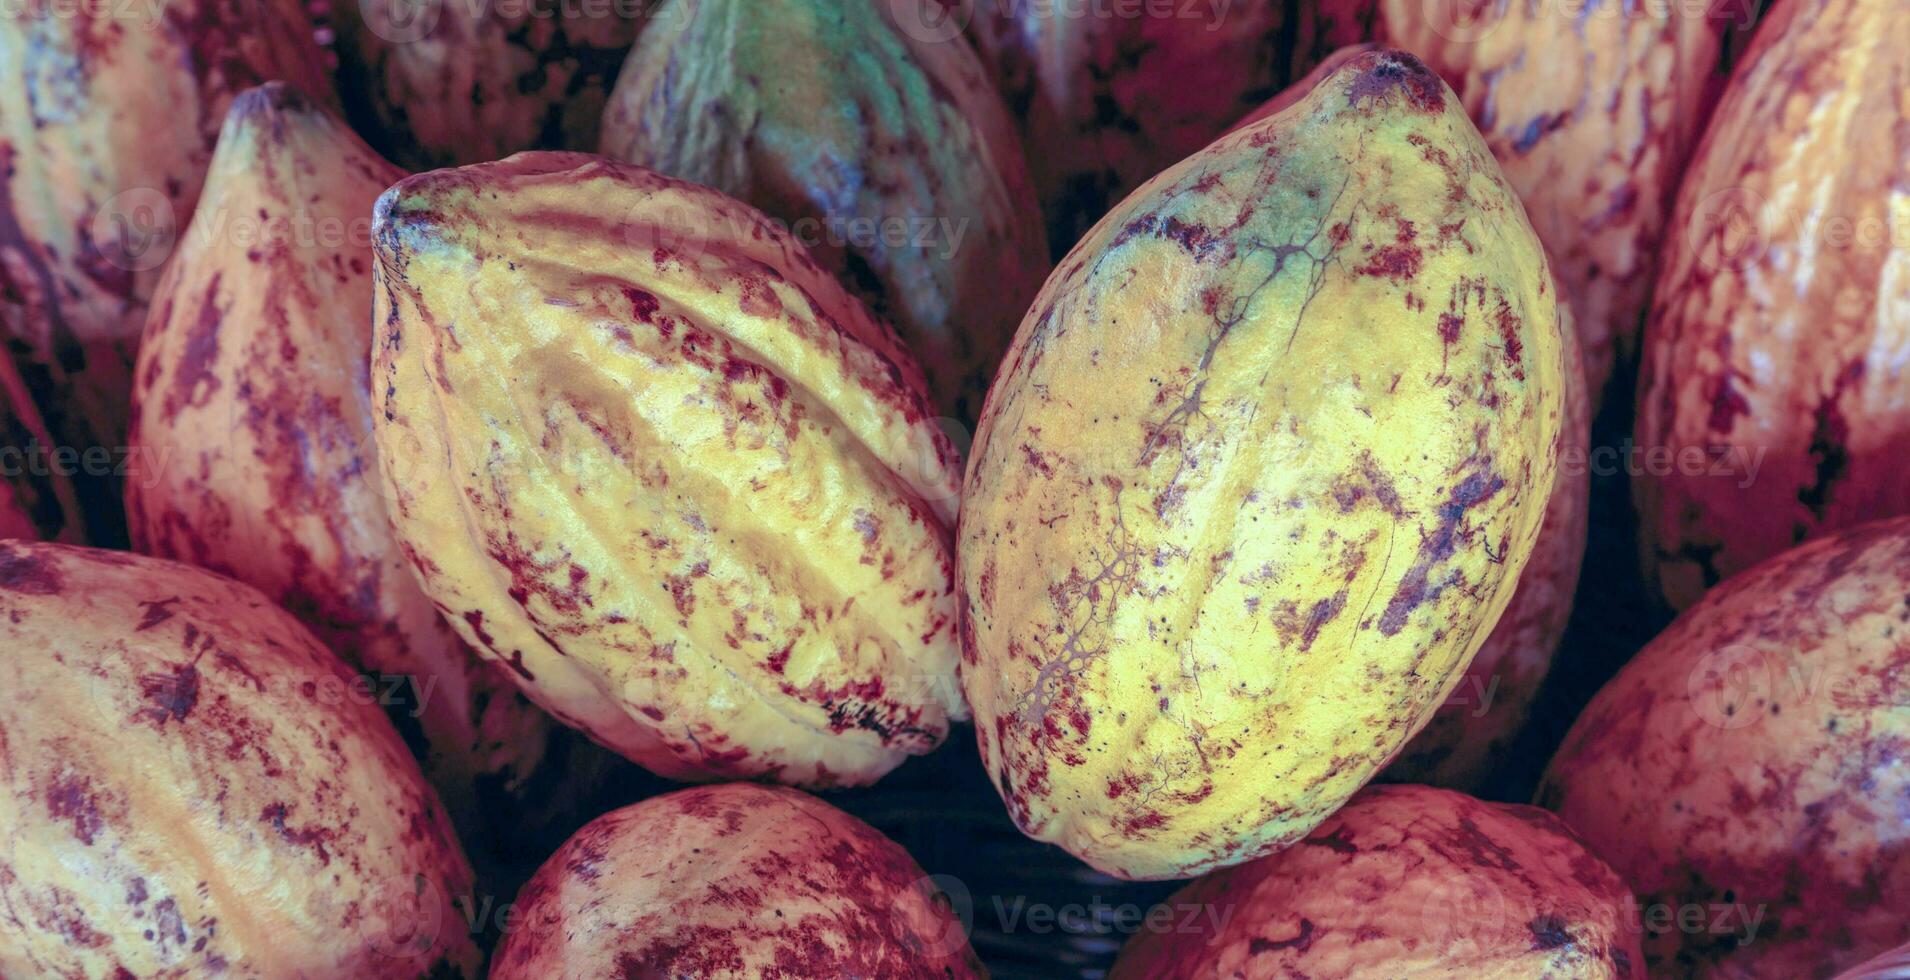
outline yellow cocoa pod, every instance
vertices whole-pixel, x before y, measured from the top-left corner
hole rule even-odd
[[[792,789],[736,783],[676,791],[607,814],[589,823],[548,860],[517,897],[511,927],[497,953],[491,980],[543,980],[555,977],[693,977],[702,980],[748,980],[761,977],[940,978],[954,980],[987,976],[968,945],[963,926],[929,878],[903,848],[860,820],[822,801]]]
[[[573,154],[527,153],[496,163],[410,177],[377,202],[374,422],[399,534],[427,592],[478,651],[509,666],[526,691],[559,717],[663,776],[692,779],[762,777],[815,786],[863,784],[938,744],[965,710],[953,682],[956,651],[951,530],[958,486],[957,455],[932,418],[920,373],[894,337],[765,216],[712,190],[624,164]]]
[[[1618,980],[1643,976],[1637,907],[1622,878],[1587,850],[1562,820],[1536,807],[1487,803],[1451,791],[1411,785],[1369,788],[1289,851],[1208,875],[1167,899],[1171,928],[1143,929],[1126,946],[1109,976],[1114,980],[1283,980],[1294,977],[1527,980],[1536,977]]]
[[[127,553],[23,542],[0,544],[0,792],[0,975],[11,977],[288,977],[363,980],[477,977],[480,957],[456,900],[470,895],[471,874],[442,807],[387,719],[364,698],[359,679],[291,617],[255,590],[196,568]]]
[[[1547,259],[1502,173],[1450,90],[1413,57],[1372,51],[1350,59],[1289,110],[1224,138],[1156,178],[1106,218],[1058,268],[1022,327],[985,409],[969,471],[959,541],[964,688],[975,710],[983,757],[1019,826],[1110,873],[1135,879],[1184,876],[1253,858],[1299,839],[1383,767],[1446,697],[1510,600],[1544,517],[1562,441],[1566,357]]]

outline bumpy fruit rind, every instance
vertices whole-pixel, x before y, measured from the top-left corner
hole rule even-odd
[[[58,545],[0,541],[0,704],[0,859],[0,972],[10,976],[290,976],[355,978],[476,977],[479,957],[453,899],[467,895],[472,876],[440,805],[387,719],[364,699],[353,675],[292,618],[251,588],[170,561]]]
[[[1565,349],[1545,255],[1491,155],[1444,85],[1410,55],[1372,52],[1352,59],[1288,112],[1225,138],[1159,177],[1108,216],[1056,272],[1024,324],[985,410],[968,475],[959,540],[965,689],[975,711],[983,758],[1021,828],[1113,874],[1135,878],[1178,877],[1249,859],[1297,840],[1381,769],[1445,698],[1509,601],[1543,519],[1563,435]]]
[[[509,666],[524,690],[564,720],[661,775],[692,779],[762,777],[815,786],[863,784],[940,742],[965,709],[952,679],[957,653],[950,542],[958,479],[956,454],[930,414],[919,373],[897,341],[762,214],[708,189],[600,158],[540,153],[406,179],[378,201],[374,421],[399,535],[426,591],[479,652]]]

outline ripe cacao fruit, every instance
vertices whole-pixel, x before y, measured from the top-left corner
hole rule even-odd
[[[602,143],[605,154],[727,192],[780,220],[908,343],[924,367],[936,406],[949,417],[972,423],[1013,331],[1049,270],[1048,253],[1018,136],[987,74],[967,44],[926,37],[916,29],[936,0],[670,0],[633,51],[611,100]],[[765,76],[769,63],[785,67]]]
[[[333,97],[304,10],[293,0],[161,0],[146,4],[107,4],[90,14],[50,0],[30,0],[0,15],[0,296],[0,327],[59,447],[111,451],[125,445],[133,363],[148,300],[179,229],[192,212],[227,105],[239,90],[280,77],[321,99]],[[78,483],[95,538],[109,542],[124,533],[116,482],[101,476]]]
[[[1910,254],[1899,187],[1903,169],[1895,139],[1910,123],[1897,79],[1910,38],[1910,7],[1876,0],[1781,4],[1767,19],[1733,79],[1683,184],[1646,334],[1636,434],[1643,460],[1632,481],[1641,517],[1641,553],[1649,577],[1672,607],[1687,608],[1710,586],[1819,533],[1910,511],[1910,481],[1903,480],[1902,461],[1910,443],[1910,405],[1902,396],[1903,349],[1910,340],[1910,314],[1902,306],[1895,261]]]
[[[1035,187],[1047,218],[1048,236],[1058,251],[1071,247],[1108,209],[1150,178],[1207,145],[1245,114],[1297,79],[1296,40],[1313,18],[1310,0],[1239,0],[1219,4],[1157,3],[1062,3],[1021,0],[974,0],[968,32],[1011,109],[1020,119]]]
[[[1509,602],[1543,520],[1563,437],[1565,349],[1546,257],[1509,186],[1448,88],[1409,54],[1374,52],[1353,58],[1288,111],[1227,137],[1160,176],[1110,214],[1056,271],[1024,323],[985,409],[968,474],[958,548],[963,624],[962,684],[975,711],[982,755],[1019,826],[1112,874],[1135,879],[1185,876],[1254,858],[1300,839],[1379,771],[1443,702]]]
[[[1521,199],[1549,255],[1580,332],[1594,411],[1618,360],[1631,361],[1675,194],[1712,102],[1724,34],[1737,25],[1725,11],[1687,3],[1481,3],[1476,0],[1325,0],[1320,17],[1337,25],[1369,25],[1365,39],[1409,51],[1422,59],[1457,90]]]
[[[491,974],[492,980],[540,980],[551,977],[908,977],[969,978],[986,976],[958,921],[908,852],[860,820],[799,791],[744,783],[681,790],[606,814],[587,825],[550,858],[521,892]]]
[[[1560,814],[1640,894],[1652,976],[1789,977],[1828,976],[1903,941],[1902,909],[1910,907],[1910,856],[1903,847],[1902,801],[1910,798],[1910,775],[1900,761],[1910,740],[1910,677],[1903,669],[1910,517],[1852,528],[1786,552],[1720,585],[1649,644],[1597,695],[1574,725],[1547,772],[1539,801]]]
[[[83,539],[81,514],[66,462],[50,454],[56,449],[26,386],[9,358],[0,352],[0,538],[54,539],[77,543]]]
[[[468,894],[471,876],[444,812],[388,721],[362,694],[354,676],[291,617],[250,588],[186,566],[130,554],[24,542],[0,542],[0,678],[9,696],[0,700],[0,908],[0,974],[15,977],[476,977],[479,957],[452,898]]]
[[[649,0],[619,0],[603,4],[462,2],[442,0],[342,0],[330,7],[337,30],[339,88],[356,124],[382,152],[409,168],[420,169],[486,161],[531,148],[594,150],[605,104],[618,70],[643,25]]]
[[[165,462],[128,485],[127,507],[135,545],[144,552],[213,569],[260,589],[289,610],[353,667],[409,686],[388,708],[400,723],[416,724],[414,750],[467,836],[484,823],[482,811],[522,792],[545,751],[552,724],[497,668],[472,655],[419,588],[392,534],[372,433],[369,373],[372,296],[371,211],[377,196],[403,176],[327,112],[277,82],[235,99],[192,222],[155,294],[150,324],[140,353],[133,436],[143,458]],[[501,786],[507,799],[478,799],[479,788]]]
[[[950,540],[958,488],[957,455],[932,418],[919,371],[894,337],[765,216],[712,190],[611,161],[573,154],[525,153],[501,162],[409,177],[378,200],[373,420],[399,535],[425,589],[474,648],[511,668],[526,691],[560,718],[664,777],[694,779],[765,777],[810,786],[861,785],[938,744],[965,710],[952,679],[958,654]]]
[[[1451,791],[1409,785],[1367,788],[1291,850],[1208,875],[1177,892],[1166,905],[1187,912],[1172,930],[1136,933],[1109,976],[1114,980],[1323,977],[1569,978],[1607,980],[1642,976],[1636,905],[1622,879],[1589,852],[1561,820],[1536,807],[1487,803]]]

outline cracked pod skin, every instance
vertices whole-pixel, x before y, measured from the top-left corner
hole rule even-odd
[[[1349,61],[1288,112],[1224,139],[1154,180],[1108,216],[1058,269],[1026,321],[986,407],[969,468],[958,547],[963,619],[963,685],[975,713],[981,753],[1019,827],[1115,876],[1144,879],[1183,877],[1257,857],[1298,840],[1380,770],[1442,703],[1508,603],[1541,526],[1563,436],[1565,352],[1545,255],[1483,143],[1443,84],[1410,55],[1370,52]]]
[[[909,31],[938,0],[672,0],[631,54],[604,121],[603,153],[723,191],[763,210],[795,230],[814,256],[896,329],[924,367],[936,407],[945,415],[972,424],[1013,332],[1051,267],[1019,138],[984,68],[966,43],[920,39]],[[846,222],[887,221],[891,229],[870,237]],[[785,67],[770,76],[760,72],[768,63]]]
[[[1826,977],[1903,941],[1903,910],[1910,907],[1910,836],[1900,815],[1910,779],[1901,761],[1910,750],[1910,675],[1904,644],[1910,518],[1898,518],[1847,530],[1786,552],[1721,585],[1654,639],[1588,704],[1552,761],[1538,796],[1632,884],[1645,908],[1701,906],[1711,911],[1705,928],[1687,934],[1673,928],[1644,937],[1653,976],[1734,977]],[[1718,908],[1760,910],[1756,937],[1741,944],[1748,914],[1722,933],[1713,925]]]
[[[1191,910],[1190,928],[1139,932],[1127,943],[1110,974],[1111,980],[1282,980],[1293,977],[1371,978],[1500,978],[1569,977],[1583,980],[1643,978],[1635,904],[1624,882],[1553,815],[1536,807],[1483,802],[1448,790],[1406,785],[1365,789],[1300,843],[1285,852],[1205,876],[1167,899],[1168,908]]]
[[[134,359],[148,303],[175,235],[191,214],[227,107],[238,91],[280,77],[319,98],[333,97],[303,9],[289,0],[161,0],[151,4],[61,5],[31,1],[0,16],[0,327],[58,445],[77,448],[125,446]],[[80,481],[95,538],[105,541],[123,534],[115,488],[104,479]]]
[[[1381,776],[1384,781],[1430,784],[1473,793],[1485,785],[1511,751],[1548,674],[1569,621],[1588,537],[1590,408],[1577,340],[1568,307],[1560,304],[1561,335],[1565,342],[1563,459],[1574,463],[1560,466],[1537,540],[1509,605],[1466,668],[1464,679]]]
[[[43,449],[54,446],[26,386],[9,358],[0,352],[0,539],[55,539],[77,544],[81,540],[80,510],[71,481],[59,469],[29,455],[36,447]]]
[[[1070,247],[1112,206],[1152,177],[1202,148],[1299,75],[1297,45],[1313,17],[1308,0],[1242,0],[1221,4],[1087,4],[983,0],[957,9],[973,11],[967,31],[1011,110],[1019,118],[1035,186],[1055,249]]]
[[[0,682],[10,694],[0,702],[0,909],[0,974],[16,977],[140,977],[346,978],[476,977],[479,956],[451,899],[469,893],[471,876],[442,808],[387,719],[353,690],[351,673],[297,622],[253,589],[183,565],[125,553],[0,541]]]
[[[929,878],[903,848],[854,817],[799,791],[745,783],[684,789],[606,814],[586,826],[549,859],[516,900],[512,925],[497,953],[490,980],[582,980],[595,977],[798,978],[824,977],[973,978],[987,975],[968,945],[963,928]]]
[[[1903,134],[1910,131],[1910,112],[1902,101],[1903,51],[1910,47],[1910,6],[1874,0],[1784,3],[1767,18],[1729,87],[1683,186],[1646,334],[1635,442],[1666,463],[1633,474],[1646,576],[1674,608],[1687,608],[1714,584],[1817,534],[1910,511],[1910,483],[1903,478],[1903,461],[1910,452],[1910,407],[1902,377],[1910,363],[1909,248],[1893,230],[1905,222]]]
[[[597,157],[533,152],[495,163],[408,178],[377,202],[374,422],[400,537],[426,591],[479,652],[508,666],[525,691],[560,718],[663,777],[685,779],[763,778],[816,787],[865,784],[945,738],[949,721],[967,716],[953,677],[957,654],[951,530],[958,491],[957,455],[932,418],[919,372],[894,337],[763,215],[712,190]]]
[[[1563,3],[1463,0],[1325,0],[1320,17],[1346,40],[1369,40],[1415,53],[1455,88],[1515,188],[1549,256],[1581,338],[1594,412],[1617,363],[1632,361],[1678,186],[1716,95],[1721,49],[1728,31],[1748,28],[1749,10],[1729,10],[1730,0],[1715,0],[1712,6],[1687,3]]]
[[[650,2],[550,3],[446,2],[442,0],[342,0],[331,7],[338,34],[339,87],[360,131],[393,160],[415,170],[488,161],[528,149],[594,150],[605,104],[621,64],[642,28]]]
[[[300,619],[349,664],[373,675],[413,677],[412,694],[390,708],[462,829],[469,835],[483,822],[482,805],[509,805],[543,757],[552,724],[499,669],[471,654],[419,588],[391,530],[373,439],[369,373],[372,296],[371,212],[377,196],[405,175],[372,152],[334,116],[280,83],[245,92],[234,102],[195,217],[157,292],[139,359],[134,442],[164,466],[129,483],[126,508],[138,550],[217,571],[260,589]]]

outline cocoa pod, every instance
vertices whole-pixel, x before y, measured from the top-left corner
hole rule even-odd
[[[1378,772],[1443,702],[1509,602],[1540,528],[1563,440],[1565,350],[1546,257],[1508,184],[1448,88],[1411,56],[1381,51],[1352,58],[1289,111],[1227,137],[1158,177],[1109,215],[1051,278],[1023,326],[985,409],[968,473],[958,548],[963,624],[962,684],[974,709],[983,757],[1020,828],[1122,878],[1176,878],[1247,860],[1297,841]]]
[[[133,433],[141,458],[162,463],[128,484],[127,507],[135,546],[145,553],[189,562],[251,584],[287,608],[351,665],[406,693],[387,704],[465,835],[473,840],[502,804],[523,820],[521,804],[554,726],[496,666],[482,662],[464,645],[418,586],[392,532],[372,434],[369,369],[372,297],[371,211],[377,196],[403,176],[327,112],[281,83],[247,91],[233,103],[195,215],[157,290],[139,361]]]
[[[1508,755],[1547,676],[1570,619],[1587,541],[1589,500],[1590,403],[1579,348],[1568,305],[1560,304],[1560,323],[1565,345],[1563,437],[1560,466],[1537,541],[1509,605],[1466,669],[1464,678],[1381,776],[1385,781],[1430,784],[1470,792],[1481,790]]]
[[[452,898],[468,894],[472,878],[446,816],[386,717],[354,695],[355,677],[292,618],[254,590],[191,567],[130,554],[35,543],[0,541],[0,680],[9,694],[0,701],[0,901],[0,974],[17,977],[201,976],[367,978],[477,977],[479,956]]]
[[[1683,184],[1646,333],[1636,433],[1642,463],[1632,476],[1647,578],[1673,608],[1687,608],[1716,583],[1819,533],[1910,511],[1910,485],[1902,477],[1903,452],[1910,447],[1910,406],[1899,396],[1910,320],[1903,312],[1894,262],[1908,254],[1897,188],[1906,173],[1898,144],[1910,130],[1910,113],[1898,95],[1899,52],[1910,44],[1910,7],[1874,0],[1782,4],[1767,18],[1731,83]]]
[[[1175,911],[1176,929],[1140,931],[1123,949],[1110,980],[1185,978],[1389,977],[1490,978],[1574,977],[1583,980],[1617,980],[1642,976],[1636,905],[1620,876],[1587,851],[1562,820],[1536,807],[1487,803],[1447,790],[1408,785],[1368,788],[1290,850],[1208,875],[1177,892],[1165,904]]]
[[[337,33],[339,87],[356,125],[383,154],[415,170],[493,160],[529,148],[594,150],[607,97],[621,64],[644,24],[652,0],[612,0],[602,4],[465,2],[454,0],[343,0],[332,7]]]
[[[528,153],[497,163],[409,177],[378,200],[373,420],[399,536],[425,590],[476,650],[510,667],[524,690],[560,718],[664,777],[692,779],[765,777],[808,786],[863,785],[944,739],[949,721],[967,714],[952,680],[957,653],[950,550],[959,461],[928,407],[920,373],[896,339],[765,216],[712,190],[611,161],[574,154]]]
[[[853,816],[798,791],[743,783],[681,790],[606,814],[588,824],[547,861],[520,894],[491,975],[494,980],[537,980],[558,976],[759,977],[986,977],[969,946],[961,923],[939,898],[933,883],[903,848]]]
[[[1423,59],[1458,92],[1505,171],[1547,249],[1580,333],[1593,409],[1597,410],[1617,362],[1631,363],[1677,188],[1715,97],[1722,44],[1733,27],[1748,30],[1748,12],[1736,19],[1719,4],[1480,2],[1476,0],[1325,0],[1320,17],[1341,25],[1368,24],[1367,40],[1409,51]]]
[[[116,450],[125,445],[133,363],[146,309],[162,264],[193,208],[228,103],[240,90],[279,77],[320,98],[333,98],[304,11],[293,0],[161,0],[145,4],[64,5],[51,0],[29,0],[0,15],[0,269],[0,326],[59,448]],[[94,539],[107,544],[124,535],[116,481],[102,476],[78,481]]]
[[[56,448],[25,384],[9,359],[0,353],[0,538],[51,539],[77,543],[83,540],[82,515],[68,469],[60,459],[49,455]]]
[[[1226,3],[1068,3],[1039,0],[963,0],[954,12],[993,74],[1011,111],[1019,118],[1035,187],[1046,217],[1047,235],[1057,254],[1069,250],[1108,209],[1152,177],[1207,145],[1252,109],[1295,81],[1308,66],[1306,40],[1319,30],[1313,0],[1236,0]],[[923,31],[932,34],[937,21],[928,17]]]
[[[1632,884],[1641,902],[1651,976],[1756,977],[1828,977],[1903,942],[1902,908],[1910,907],[1910,858],[1902,847],[1901,801],[1910,797],[1910,774],[1900,762],[1910,738],[1910,675],[1904,671],[1903,637],[1910,556],[1910,518],[1896,518],[1838,532],[1772,558],[1714,589],[1635,656],[1580,714],[1548,769],[1538,797]]]
[[[1019,138],[982,66],[968,46],[913,31],[937,0],[668,0],[632,53],[604,119],[603,153],[726,192],[785,222],[818,259],[896,329],[924,366],[936,405],[946,415],[971,425],[1014,329],[1051,267]],[[801,68],[764,75],[765,64],[790,64]]]

